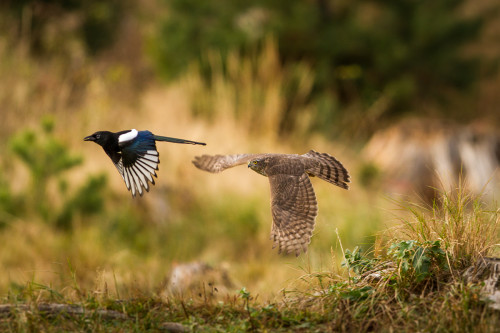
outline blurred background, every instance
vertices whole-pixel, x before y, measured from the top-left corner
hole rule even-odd
[[[0,3],[0,255],[0,294],[22,296],[26,288],[54,289],[66,294],[84,291],[121,297],[163,293],[178,275],[209,271],[231,290],[245,286],[263,299],[274,297],[308,273],[329,270],[341,262],[343,248],[372,250],[378,234],[399,222],[396,199],[430,204],[440,188],[451,189],[462,178],[473,193],[482,194],[485,201],[494,202],[498,187],[500,105],[500,7],[496,0],[269,0],[265,1],[217,0],[5,0]],[[269,238],[271,223],[268,180],[242,167],[214,175],[197,170],[190,162],[195,155],[257,152],[306,153],[310,148],[336,156],[351,173],[352,185],[348,192],[313,178],[320,210],[309,251],[298,258],[278,255]],[[132,128],[147,129],[156,134],[206,142],[206,147],[158,143],[161,163],[156,185],[143,197],[133,199],[107,156],[98,145],[83,142],[83,137],[99,130],[119,131]]]

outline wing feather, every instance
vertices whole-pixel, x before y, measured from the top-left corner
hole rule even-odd
[[[118,170],[124,179],[127,187],[134,197],[138,192],[142,197],[144,190],[149,191],[149,187],[148,180],[153,186],[155,183],[153,177],[157,177],[156,171],[160,162],[154,136],[150,131],[140,131],[136,133],[132,131],[126,133],[119,138],[124,139],[119,142],[121,150],[121,156],[119,161],[115,164]]]
[[[140,162],[139,162],[135,164],[135,166],[138,170],[138,172],[144,176],[148,180],[154,184],[154,181],[152,175],[153,174],[156,176],[155,170],[148,171],[145,167],[144,168]],[[147,181],[144,181],[144,184],[148,186],[149,186]]]
[[[224,155],[206,155],[198,156],[191,162],[199,169],[213,173],[217,173],[238,165],[247,163],[251,160],[265,157],[267,165],[261,174],[268,176],[271,190],[271,211],[273,220],[270,238],[273,242],[273,248],[278,247],[279,252],[294,253],[298,256],[302,252],[306,252],[313,232],[318,211],[317,199],[312,185],[308,175],[316,176],[340,187],[347,189],[350,178],[348,172],[340,162],[331,155],[318,153],[312,150],[303,155],[279,154],[246,154]]]
[[[141,196],[143,195],[143,185],[139,176],[136,172],[134,166],[132,166],[128,168],[128,172],[131,174],[134,181],[135,188],[136,188]]]
[[[306,172],[319,178],[345,189],[349,188],[350,177],[348,172],[344,166],[337,159],[330,155],[325,153],[320,153],[310,150],[309,152],[303,155],[299,155],[304,159]]]
[[[278,246],[279,252],[294,253],[298,256],[302,251],[306,251],[315,225],[315,221],[318,211],[316,196],[310,180],[307,174],[303,172],[302,176],[281,174],[269,176],[271,191],[271,208],[273,220],[273,225],[271,231],[271,238],[274,242],[274,246]]]
[[[158,170],[145,163],[141,160],[137,160],[135,164],[146,170],[148,173],[154,175],[156,178],[156,172],[154,171]]]
[[[248,163],[250,160],[264,156],[266,154],[236,154],[234,155],[208,155],[196,156],[192,163],[198,168],[202,170],[210,172],[215,173],[221,172],[229,168],[243,164]]]

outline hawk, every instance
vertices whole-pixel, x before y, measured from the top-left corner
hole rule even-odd
[[[302,155],[294,154],[247,154],[225,155],[204,155],[195,157],[193,164],[199,169],[214,173],[221,172],[228,168],[247,163],[248,167],[254,171],[269,178],[271,193],[271,209],[273,221],[271,231],[271,240],[273,240],[273,249],[277,246],[279,252],[293,253],[297,256],[302,252],[307,251],[315,224],[315,220],[318,213],[318,207],[315,193],[309,177],[315,176],[330,183],[345,189],[349,188],[350,177],[348,172],[342,164],[331,155],[311,150],[307,153]]]

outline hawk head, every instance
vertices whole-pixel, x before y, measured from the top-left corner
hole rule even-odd
[[[248,168],[250,168],[254,171],[262,175],[267,177],[267,174],[265,170],[267,166],[268,162],[267,159],[263,158],[259,158],[261,159],[256,159],[250,160],[248,164]]]

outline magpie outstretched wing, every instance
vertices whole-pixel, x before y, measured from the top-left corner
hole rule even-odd
[[[144,190],[149,191],[149,183],[155,184],[153,177],[157,177],[156,171],[158,170],[159,158],[159,154],[156,148],[156,141],[163,141],[167,142],[187,144],[206,145],[205,143],[155,135],[149,131],[138,131],[134,129],[114,133],[107,131],[100,131],[84,138],[85,141],[92,141],[100,145],[111,159],[125,182],[127,189],[131,191],[134,198],[138,192],[142,197]]]
[[[128,189],[131,191],[133,196],[138,192],[142,197],[144,189],[149,192],[149,186],[148,181],[153,185],[155,184],[153,176],[157,178],[156,170],[158,170],[159,158],[159,154],[157,150],[154,135],[148,131],[139,131],[133,130],[129,132],[121,135],[117,138],[121,153],[121,159],[115,165],[122,176]]]

